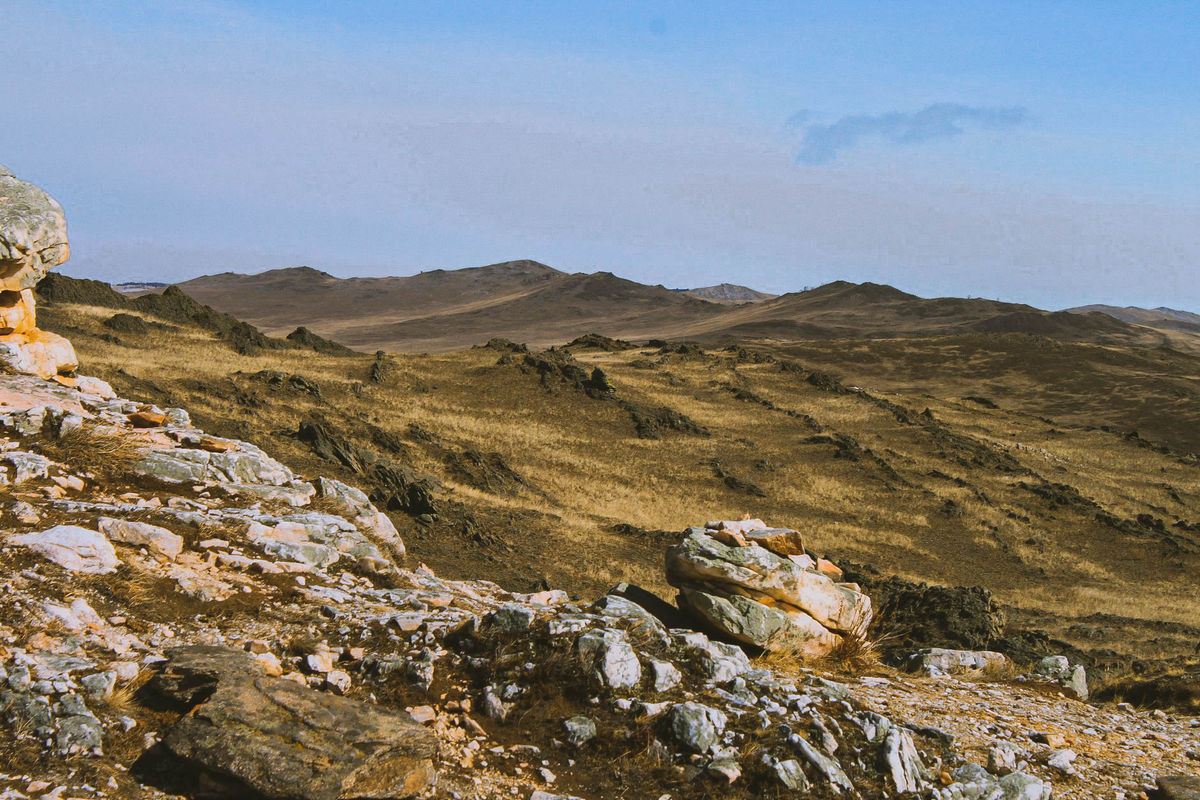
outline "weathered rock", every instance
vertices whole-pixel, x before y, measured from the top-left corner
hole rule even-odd
[[[905,664],[910,671],[922,671],[934,676],[956,674],[978,670],[999,669],[1007,663],[1007,659],[1003,654],[992,651],[973,651],[938,648],[926,648],[910,655]]]
[[[798,734],[791,734],[788,738],[788,742],[803,759],[817,770],[826,781],[837,791],[854,792],[854,786],[850,779],[836,759],[812,746],[808,741]]]
[[[714,708],[696,702],[686,702],[673,705],[667,712],[666,723],[673,738],[686,748],[696,753],[706,753],[717,745],[727,724],[727,718],[724,713]]]
[[[1089,696],[1089,690],[1086,677],[1086,669],[1081,665],[1072,666],[1066,656],[1056,655],[1043,658],[1035,667],[1031,676],[1033,679],[1055,682],[1069,694],[1081,700],[1087,700]]]
[[[316,692],[288,680],[263,675],[250,653],[219,647],[188,647],[168,651],[169,659],[151,684],[153,690],[176,702],[196,706],[169,731],[163,742],[170,752],[210,770],[234,777],[265,797],[307,800],[347,800],[351,798],[397,798],[413,796],[433,783],[437,745],[435,736],[404,714],[330,694]]]
[[[685,587],[680,592],[680,606],[696,613],[714,627],[741,642],[765,649],[779,633],[788,627],[788,618],[784,613],[742,596],[721,597]]]
[[[749,544],[757,544],[783,557],[800,556],[805,554],[805,550],[802,536],[799,532],[789,529],[767,529],[749,531],[742,534]]]
[[[829,631],[804,612],[794,608],[769,606],[739,595],[721,597],[686,588],[680,593],[680,605],[693,611],[719,631],[737,641],[764,649],[786,646],[798,655],[811,658],[827,655],[842,641],[842,637]]]
[[[120,563],[110,541],[99,532],[72,525],[60,525],[43,531],[21,535],[10,538],[11,543],[26,547],[70,571],[100,574],[113,572]]]
[[[1200,800],[1200,776],[1171,775],[1173,776],[1159,776],[1156,781],[1157,789],[1155,800]]]
[[[0,167],[0,363],[12,371],[31,374],[48,379],[73,373],[78,364],[72,345],[60,336],[39,330],[36,326],[35,300],[32,290],[51,268],[65,262],[69,256],[65,216],[60,205],[39,188],[16,178],[5,167]]]
[[[337,549],[328,545],[316,543],[309,540],[308,531],[304,526],[294,523],[283,523],[270,527],[257,522],[250,522],[247,531],[247,536],[251,542],[265,553],[287,561],[293,561],[316,567],[326,567],[338,561],[340,554]]]
[[[579,746],[594,738],[597,734],[596,723],[591,719],[584,716],[575,716],[564,721],[564,733],[566,741],[575,746]]]
[[[635,687],[640,681],[642,672],[640,663],[636,654],[623,631],[611,630],[590,630],[580,636],[576,644],[576,649],[582,663],[602,685],[615,689]]]
[[[520,604],[512,603],[506,605],[487,615],[486,620],[494,629],[503,634],[514,635],[522,633],[530,629],[536,615],[533,610]]]
[[[930,777],[921,761],[911,735],[907,729],[893,726],[886,735],[881,753],[881,760],[889,776],[896,791],[900,793],[921,791],[929,782]]]
[[[745,535],[749,531],[764,530],[768,527],[763,520],[755,518],[750,519],[738,520],[725,520],[709,521],[705,523],[705,528],[709,530],[716,530]]]
[[[776,762],[773,770],[777,780],[786,788],[799,794],[806,794],[809,790],[810,784],[798,761],[793,758]]]
[[[828,577],[812,570],[803,569],[792,561],[759,547],[728,547],[703,533],[693,532],[678,545],[668,548],[666,558],[667,580],[677,587],[715,587],[755,599],[763,597],[782,602],[805,612],[826,628],[838,633],[857,635],[864,633],[871,618],[871,603],[868,597],[836,583]]]
[[[988,747],[988,765],[987,770],[993,774],[1001,776],[1007,775],[1017,771],[1018,767],[1018,758],[1019,752],[1016,746],[1008,742],[997,742]]]
[[[47,477],[50,464],[50,460],[40,454],[17,451],[11,451],[0,455],[0,462],[10,467],[12,471],[11,483],[20,484],[30,480]]]
[[[98,523],[99,530],[112,541],[144,547],[159,553],[172,560],[179,556],[183,549],[184,543],[183,538],[164,528],[146,523],[101,516]]]

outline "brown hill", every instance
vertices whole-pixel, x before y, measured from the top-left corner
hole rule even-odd
[[[922,298],[887,285],[838,281],[810,290],[747,303],[711,302],[682,292],[646,285],[605,272],[567,274],[534,261],[516,261],[469,269],[431,271],[408,277],[342,279],[306,267],[276,270],[254,275],[223,274],[190,280],[180,286],[201,302],[245,320],[274,335],[286,334],[300,322],[316,333],[358,349],[400,352],[443,352],[477,344],[497,336],[544,347],[593,332],[620,339],[689,339],[707,343],[724,343],[758,339],[789,341],[816,339],[934,336],[980,332],[1037,334],[1065,340],[1146,347],[1169,347],[1187,352],[1200,352],[1200,334],[1130,324],[1106,315],[1043,311],[1032,306],[981,299]]]
[[[1148,309],[1130,306],[1122,307],[1099,304],[1064,309],[1070,313],[1087,313],[1098,312],[1125,322],[1158,328],[1191,332],[1200,332],[1200,314],[1163,307]]]

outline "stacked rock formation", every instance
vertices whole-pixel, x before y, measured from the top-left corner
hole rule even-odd
[[[33,289],[49,269],[66,261],[69,256],[65,217],[61,206],[41,189],[18,179],[0,165],[0,365],[14,372],[38,375],[43,378],[69,382],[78,364],[72,345],[64,337],[37,329]]]
[[[836,582],[841,573],[836,566],[806,554],[801,535],[792,529],[770,529],[760,520],[708,522],[705,528],[690,528],[683,542],[666,550],[666,579],[680,590],[678,604],[735,641],[767,650],[787,648],[806,658],[830,655],[847,637],[862,638],[872,619],[871,600],[853,584]]]

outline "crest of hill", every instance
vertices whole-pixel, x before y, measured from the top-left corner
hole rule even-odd
[[[1200,333],[1200,314],[1164,307],[1149,309],[1131,306],[1121,307],[1099,304],[1094,304],[1065,309],[1066,313],[1084,314],[1091,313],[1100,313],[1124,322],[1151,327],[1189,332]]]
[[[471,308],[486,306],[526,292],[566,274],[537,262],[522,260],[452,271],[433,270],[406,277],[339,278],[308,267],[277,269],[251,275],[228,273],[205,276],[179,284],[184,291],[198,300],[255,325],[274,335],[282,335],[300,322],[320,334],[356,346],[372,344],[338,335],[347,327],[456,313]]]
[[[737,303],[754,302],[771,299],[778,295],[761,292],[744,286],[727,283],[721,283],[713,286],[675,290],[688,295],[713,302],[726,303]]]

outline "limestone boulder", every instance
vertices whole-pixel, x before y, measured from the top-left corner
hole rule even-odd
[[[805,569],[791,560],[759,547],[741,547],[725,545],[706,533],[693,531],[679,544],[668,548],[666,555],[666,580],[676,587],[720,587],[720,594],[737,594],[754,599],[765,599],[789,605],[806,613],[827,629],[839,634],[862,635],[871,619],[871,602],[866,595],[836,583],[830,577],[815,570]]]
[[[5,167],[0,166],[0,292],[20,292],[35,287],[49,269],[65,262],[69,256],[66,221],[62,206],[37,186],[18,179]]]
[[[4,167],[0,167],[0,365],[10,371],[37,375],[45,379],[60,378],[67,383],[79,364],[71,343],[60,336],[36,328],[36,313],[33,289],[49,269],[66,261],[69,255],[65,217],[61,206],[38,187],[18,179]]]
[[[145,547],[172,560],[178,557],[183,550],[184,542],[183,538],[167,529],[147,523],[101,516],[98,525],[99,530],[110,540],[140,547]]]
[[[97,574],[113,573],[120,563],[111,542],[100,532],[72,525],[61,525],[42,531],[16,536],[9,539],[11,543],[25,547],[70,571]]]

